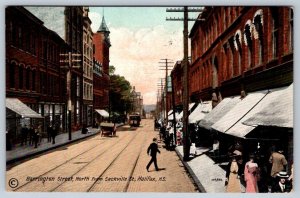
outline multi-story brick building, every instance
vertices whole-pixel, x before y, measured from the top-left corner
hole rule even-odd
[[[88,15],[89,9],[88,7],[84,7],[83,20],[83,119],[83,123],[87,126],[91,126],[92,124],[93,110],[93,64],[94,66],[93,57],[93,33],[91,27],[91,20],[90,20]]]
[[[46,119],[38,121],[46,125],[55,124],[60,127],[60,130],[64,130],[66,126],[66,99],[65,95],[66,91],[66,71],[60,67],[60,53],[66,53],[67,46],[63,39],[54,32],[46,28],[41,20],[36,17],[23,7],[10,6],[5,9],[6,19],[5,18],[6,27],[6,98],[17,98],[31,108],[42,115]],[[17,141],[18,135],[22,122],[25,124],[33,124],[36,120],[14,117],[10,109],[7,109],[7,127],[9,128],[11,135],[13,141]]]
[[[69,110],[71,110],[71,118],[72,130],[77,130],[82,126],[83,108],[83,62],[84,58],[83,51],[83,19],[84,7],[80,6],[73,7],[68,5],[65,9],[65,40],[69,47],[68,51],[72,53],[72,59],[80,59],[80,61],[72,64],[80,67],[75,67],[71,68],[71,85],[69,88],[71,96],[71,104],[68,105]]]
[[[182,81],[183,75],[183,70],[182,61],[177,61],[171,73],[172,83],[172,85],[175,87],[173,88],[175,101],[175,106],[178,107],[182,108],[183,92],[183,85]]]
[[[233,7],[225,7],[205,7],[204,11],[197,17],[203,20],[196,21],[191,30],[190,36],[191,40],[191,51],[192,59],[189,76],[190,82],[190,96],[192,101],[206,100],[210,100],[212,92],[216,91],[221,93],[223,97],[240,94],[241,90],[248,92],[265,89],[284,86],[290,84],[293,80],[293,10],[289,7],[243,7],[239,6]]]
[[[100,24],[100,26],[98,30],[93,36],[94,53],[94,57],[93,88],[93,93],[94,101],[93,99],[94,109],[100,109],[104,110],[104,109],[108,110],[109,108],[109,88],[110,84],[109,69],[109,49],[111,46],[110,40],[109,36],[110,32],[107,26],[103,15],[101,26]],[[95,116],[97,116],[96,113]]]

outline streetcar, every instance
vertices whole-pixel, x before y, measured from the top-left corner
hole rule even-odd
[[[136,126],[134,127],[139,127],[140,126],[141,116],[138,114],[131,114],[133,115],[129,115],[129,124],[131,127]]]

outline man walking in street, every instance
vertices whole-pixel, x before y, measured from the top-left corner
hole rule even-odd
[[[151,159],[147,166],[146,167],[146,168],[149,173],[149,168],[152,163],[153,161],[154,163],[154,165],[157,172],[159,169],[157,165],[157,160],[156,156],[158,151],[160,154],[160,150],[158,149],[157,140],[156,138],[153,138],[153,142],[150,145],[147,150],[147,152],[148,156],[150,152],[151,158]]]

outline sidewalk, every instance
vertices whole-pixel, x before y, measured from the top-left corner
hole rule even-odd
[[[11,163],[39,154],[61,146],[69,144],[77,141],[83,139],[93,136],[100,133],[100,130],[96,128],[92,128],[90,127],[88,128],[89,132],[87,134],[83,134],[82,135],[81,130],[73,132],[72,133],[72,140],[69,140],[69,134],[67,133],[63,133],[56,136],[55,140],[55,144],[52,144],[52,142],[47,142],[47,138],[43,138],[37,148],[34,148],[34,146],[26,145],[21,146],[21,145],[14,146],[12,150],[8,151],[6,151],[6,163]],[[122,124],[117,124],[117,127],[124,125]]]
[[[226,177],[225,176],[225,171],[209,157],[204,153],[210,149],[206,148],[197,148],[197,156],[191,160],[189,161],[183,161],[183,146],[177,146],[175,150],[178,155],[189,172],[190,173],[201,192],[214,193],[222,193],[226,192],[225,181]]]

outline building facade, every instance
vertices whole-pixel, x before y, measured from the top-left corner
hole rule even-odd
[[[242,90],[249,92],[289,85],[293,80],[293,10],[289,7],[244,7],[238,6],[232,7],[205,7],[204,11],[197,17],[201,19],[194,24],[190,34],[191,42],[191,53],[192,59],[189,76],[190,82],[190,97],[192,101],[197,102],[201,100],[210,100],[212,92],[220,92],[223,97],[235,95],[239,95]]]
[[[183,85],[182,81],[183,77],[183,68],[182,61],[177,61],[175,64],[173,69],[171,73],[172,85],[175,87],[173,87],[175,102],[175,106],[178,107],[182,107],[183,99]]]
[[[63,39],[54,32],[46,28],[40,20],[23,7],[19,6],[13,6],[5,8],[6,20],[5,18],[6,27],[6,98],[17,98],[35,111],[41,114],[45,119],[38,121],[45,127],[51,124],[59,127],[60,131],[64,131],[66,127],[66,95],[66,71],[60,67],[60,53],[66,53],[67,46]],[[8,108],[6,111],[7,119],[7,123],[12,141],[17,143],[20,129],[22,125],[34,124],[37,120],[11,117],[12,113]]]
[[[81,128],[83,116],[83,73],[83,61],[84,57],[83,52],[83,19],[84,7],[80,6],[73,7],[68,5],[65,9],[65,40],[69,47],[68,52],[72,52],[72,60],[78,59],[81,61],[76,62],[72,62],[72,66],[77,66],[70,68],[71,75],[70,80],[70,87],[68,87],[68,93],[70,96],[71,101],[68,105],[68,110],[71,111],[71,125],[73,131]]]
[[[93,82],[93,99],[94,109],[104,109],[108,110],[109,108],[109,88],[110,84],[109,69],[109,49],[111,46],[110,40],[109,36],[110,32],[107,26],[105,21],[104,16],[103,16],[101,25],[96,33],[94,33],[93,38],[94,53]]]
[[[93,115],[93,64],[94,66],[93,57],[94,53],[93,52],[93,33],[91,27],[91,21],[88,14],[89,12],[89,8],[84,6],[83,11],[84,9],[83,18],[83,113],[83,121],[82,119],[83,124],[87,126],[91,126],[92,125]]]

